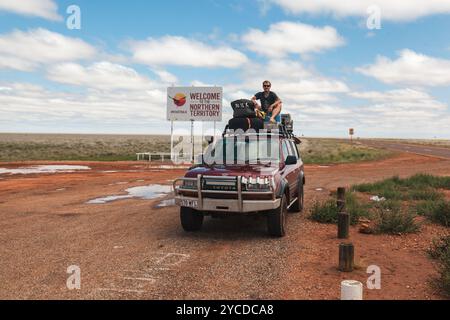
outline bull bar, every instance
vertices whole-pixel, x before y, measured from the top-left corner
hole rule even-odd
[[[198,175],[197,178],[178,178],[173,181],[173,188],[175,195],[175,204],[179,206],[188,207],[201,211],[230,212],[234,212],[245,213],[275,209],[279,207],[281,200],[276,198],[275,188],[272,180],[269,185],[270,189],[267,191],[246,191],[242,190],[242,176],[233,177],[223,176],[208,176]],[[236,190],[227,191],[221,190],[206,190],[202,188],[202,182],[206,181],[209,179],[219,182],[236,182]],[[262,200],[244,200],[244,195],[270,195],[272,199]],[[196,181],[197,189],[182,188],[184,186],[176,186],[180,183],[186,181]],[[223,195],[236,195],[236,199],[228,199],[208,198],[208,194]],[[182,194],[184,192],[197,193],[196,197],[189,197]]]

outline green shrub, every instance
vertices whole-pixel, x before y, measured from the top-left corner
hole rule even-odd
[[[374,209],[376,222],[375,233],[382,234],[396,234],[413,233],[418,232],[420,228],[418,224],[414,220],[414,215],[407,211],[403,211],[400,207],[396,207],[392,209],[387,208],[382,205],[377,205]]]
[[[426,216],[433,221],[447,227],[450,227],[450,201],[441,200],[435,201],[430,200],[428,201],[419,202],[416,206],[416,210],[417,214]]]
[[[323,223],[337,223],[338,215],[336,203],[335,199],[330,199],[322,203],[318,202],[314,203],[311,209],[310,214],[310,218],[315,221]],[[350,192],[346,194],[346,212],[350,214],[350,222],[353,226],[358,223],[360,217],[368,217],[368,206],[360,203],[354,193]]]
[[[399,187],[399,182],[400,178],[396,177],[385,179],[385,180],[369,184],[369,183],[357,185],[352,187],[353,190],[364,193],[371,193],[387,199],[394,200],[398,200],[402,199],[403,195]]]
[[[450,296],[450,235],[442,238],[438,241],[434,241],[432,246],[429,250],[429,253],[432,258],[439,261],[439,278],[437,282],[438,286],[442,289],[444,293]]]
[[[331,199],[323,203],[317,202],[314,203],[310,211],[310,219],[317,222],[324,223],[337,223],[337,209],[336,202]]]
[[[429,188],[419,189],[411,189],[408,191],[407,198],[408,198],[412,200],[431,200],[435,201],[444,198],[444,194],[432,188],[428,187]]]
[[[450,177],[441,177],[424,174],[418,174],[405,179],[401,179],[397,176],[373,183],[360,184],[352,187],[353,190],[365,193],[369,193],[392,200],[439,200],[444,198],[444,194],[435,189],[450,189]]]
[[[432,245],[431,248],[429,248],[428,252],[431,258],[440,260],[440,259],[444,258],[445,260],[448,255],[450,258],[450,235],[441,238],[438,240],[434,240]]]
[[[435,176],[427,174],[418,174],[403,180],[402,184],[407,187],[412,188],[424,188],[428,187],[435,188],[450,189],[450,177],[445,177]]]

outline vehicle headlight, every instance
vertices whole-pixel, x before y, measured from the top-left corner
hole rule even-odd
[[[270,186],[271,180],[267,177],[248,177],[250,178],[242,177],[242,182],[245,188],[245,190],[250,191],[265,191],[270,190]]]
[[[184,180],[183,183],[182,187],[185,189],[197,189],[197,180]]]

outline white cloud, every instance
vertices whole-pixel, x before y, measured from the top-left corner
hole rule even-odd
[[[348,92],[348,87],[344,82],[334,79],[325,77],[312,70],[308,70],[304,65],[297,61],[284,59],[273,59],[264,64],[249,64],[243,70],[242,75],[243,79],[242,83],[229,84],[225,86],[225,91],[230,93],[239,92],[247,93],[248,98],[252,96],[257,92],[262,90],[262,82],[267,79],[271,81],[273,91],[277,93],[288,109],[297,104],[302,103],[333,101],[337,100],[336,94]],[[238,98],[236,94],[232,98]],[[245,98],[244,95],[239,98]]]
[[[321,28],[301,23],[289,22],[284,21],[272,24],[267,32],[262,31],[258,29],[252,29],[242,36],[242,40],[250,50],[269,57],[283,57],[289,54],[302,54],[314,52],[318,52],[340,46],[344,44],[344,40],[333,27],[327,26]]]
[[[108,91],[119,90],[148,90],[156,86],[154,82],[147,78],[137,73],[134,69],[117,64],[114,64],[106,61],[102,61],[91,65],[87,67],[74,63],[64,63],[53,66],[48,69],[47,76],[51,80],[61,83],[82,86],[90,88]]]
[[[129,43],[135,61],[152,66],[169,65],[176,65],[198,67],[215,67],[236,68],[247,62],[247,57],[242,53],[230,47],[224,46],[214,46],[195,40],[177,36],[165,36],[161,38],[149,38],[144,41],[133,41]]]
[[[0,0],[0,11],[7,11],[27,16],[32,16],[39,17],[50,20],[55,21],[61,21],[62,18],[57,12],[58,7],[54,0],[21,0],[17,1],[11,0]]]
[[[0,90],[0,125],[4,130],[11,131],[36,130],[43,132],[112,132],[148,132],[153,126],[162,130],[161,124],[164,124],[166,94],[165,90],[156,89],[136,91],[106,91],[90,90],[80,93],[57,91],[51,91],[39,86],[25,83],[12,83],[4,86],[5,90]]]
[[[378,110],[382,109],[386,112],[409,112],[426,111],[432,114],[437,111],[444,111],[447,109],[447,105],[441,102],[436,100],[425,91],[407,88],[405,89],[390,90],[385,92],[374,91],[362,92],[350,92],[348,95],[355,98],[365,99],[370,101],[375,102]]]
[[[428,86],[445,86],[450,84],[450,60],[436,58],[420,54],[408,49],[404,49],[399,54],[399,59],[393,60],[383,56],[379,56],[374,64],[356,69],[359,72],[365,75],[373,77],[385,83],[392,84]]]
[[[270,0],[274,3],[280,6],[288,12],[294,14],[300,14],[304,13],[313,14],[330,14],[337,17],[357,16],[368,17],[367,9],[373,5],[377,5],[381,10],[381,19],[396,21],[407,21],[435,14],[450,14],[450,2],[441,0],[362,0],[345,0],[347,1],[338,0]]]
[[[0,68],[6,68],[24,71],[30,71],[43,64],[49,64],[67,61],[74,61],[93,57],[96,53],[96,49],[81,39],[69,37],[44,29],[38,28],[27,32],[16,30],[8,34],[0,35]]]
[[[178,78],[173,74],[165,70],[159,69],[153,69],[152,71],[159,77],[162,82],[170,84],[174,84],[178,83]]]
[[[449,119],[447,104],[439,101],[426,92],[421,90],[407,88],[386,91],[350,92],[348,96],[369,101],[353,109],[352,116],[352,120],[355,125],[361,129],[376,135],[391,137],[400,136],[418,137],[419,136],[450,136],[450,126],[445,123],[445,119]]]

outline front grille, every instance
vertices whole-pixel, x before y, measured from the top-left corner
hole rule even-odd
[[[212,179],[206,179],[203,181],[202,190],[221,191],[237,191],[237,184],[236,180],[213,179]]]

